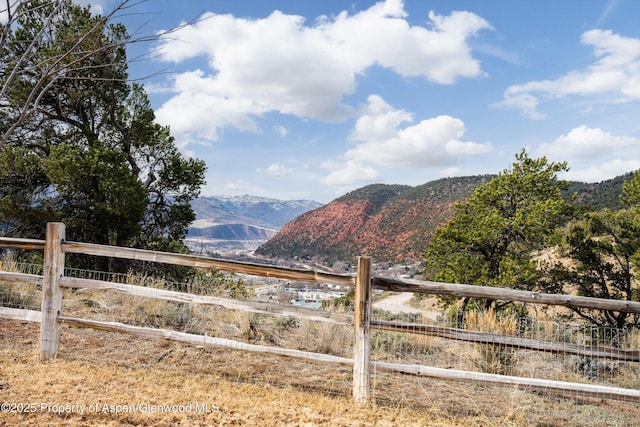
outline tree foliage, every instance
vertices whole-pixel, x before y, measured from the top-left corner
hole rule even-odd
[[[623,195],[621,196],[621,200],[624,205],[637,211],[640,211],[640,170],[638,170],[624,183],[623,188]]]
[[[124,26],[111,23],[107,17],[92,14],[90,10],[66,1],[33,0],[19,3],[10,17],[11,25],[2,26],[0,79],[2,84],[0,111],[0,129],[2,136],[0,151],[0,231],[6,235],[42,238],[46,221],[62,221],[67,223],[67,239],[105,244],[185,251],[180,242],[195,217],[189,202],[197,196],[204,181],[205,167],[203,161],[184,157],[177,148],[168,128],[158,124],[143,87],[128,81],[126,46],[131,40]]]
[[[569,262],[557,262],[551,266],[547,280],[541,282],[545,291],[559,293],[572,292],[582,296],[640,302],[640,287],[638,283],[637,270],[640,260],[640,170],[624,183],[622,200],[627,208],[616,211],[606,210],[586,213],[583,218],[569,225],[566,235],[566,245]],[[597,325],[619,328],[630,326],[640,326],[640,315],[628,313],[570,308],[579,316]]]
[[[615,212],[607,210],[587,214],[582,220],[571,226],[567,236],[568,256],[572,259],[570,263],[556,263],[551,274],[545,290],[549,292],[562,293],[571,292],[581,296],[632,301],[639,301],[639,289],[635,276],[633,260],[640,249],[640,214],[628,209]],[[602,326],[621,328],[632,325],[636,326],[640,325],[640,316],[635,314],[602,310],[590,310],[572,307],[571,310],[592,323]]]
[[[548,238],[559,224],[563,223],[571,211],[571,204],[562,194],[567,184],[557,179],[557,174],[568,169],[566,163],[549,163],[546,158],[531,159],[524,150],[517,154],[512,168],[504,171],[487,183],[480,186],[468,200],[457,204],[454,218],[435,232],[434,237],[423,254],[427,278],[447,282],[521,289],[532,289],[538,281],[538,272],[532,255],[544,248]],[[471,300],[467,299],[463,301],[462,313]],[[488,301],[484,304],[488,308],[492,302]]]

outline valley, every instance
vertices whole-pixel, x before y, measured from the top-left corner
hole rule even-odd
[[[444,178],[413,187],[404,185],[372,184],[352,191],[324,205],[310,200],[281,200],[252,196],[227,196],[201,197],[194,200],[192,204],[197,219],[191,224],[185,243],[196,254],[227,257],[257,256],[277,262],[284,260],[328,266],[335,270],[334,265],[351,264],[360,255],[371,256],[375,262],[398,264],[418,262],[435,229],[444,224],[453,216],[456,204],[468,198],[476,188],[492,179],[491,175]],[[589,205],[596,209],[619,209],[623,182],[631,176],[627,174],[599,183],[572,182],[566,195],[574,195],[577,205]]]
[[[244,195],[246,196],[222,196],[200,197],[191,202],[197,218],[190,226],[184,242],[193,253],[214,256],[232,257],[248,255],[264,244],[278,232],[282,226],[305,212],[321,207],[320,203],[308,200],[294,200],[286,201],[261,197]]]

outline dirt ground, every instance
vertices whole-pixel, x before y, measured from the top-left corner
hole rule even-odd
[[[372,305],[375,307],[395,314],[400,313],[410,313],[421,314],[424,320],[425,319],[436,321],[443,314],[441,310],[436,310],[434,306],[429,309],[420,309],[407,305],[408,301],[415,295],[410,292],[402,292],[404,293],[393,294],[377,301]]]
[[[185,345],[168,341],[144,341],[127,336],[90,330],[62,327],[60,351],[55,361],[44,363],[38,362],[39,324],[0,320],[0,425],[15,426],[51,425],[112,426],[236,426],[240,425],[263,426],[549,426],[625,426],[640,425],[639,406],[606,401],[598,402],[582,402],[545,397],[517,390],[485,388],[463,384],[440,382],[403,376],[375,374],[374,402],[366,405],[355,404],[351,398],[351,372],[348,368],[314,364],[286,358],[262,356],[234,351]]]

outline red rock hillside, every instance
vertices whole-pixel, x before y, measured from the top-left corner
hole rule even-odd
[[[323,258],[325,262],[351,261],[360,255],[371,256],[375,262],[394,262],[417,261],[431,238],[435,229],[450,219],[454,211],[455,202],[466,198],[471,195],[477,186],[489,180],[491,176],[476,176],[472,177],[446,178],[415,187],[396,185],[373,184],[354,191],[322,207],[304,214],[287,224],[272,238],[255,252],[273,258]]]

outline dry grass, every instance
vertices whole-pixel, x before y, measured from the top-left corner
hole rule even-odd
[[[357,406],[351,398],[352,373],[350,368],[325,365],[274,356],[266,356],[225,349],[192,346],[168,341],[147,341],[117,334],[63,327],[60,353],[55,361],[43,364],[38,361],[39,325],[0,319],[0,402],[36,405],[37,412],[32,414],[0,412],[0,425],[22,426],[41,425],[169,425],[382,426],[530,426],[627,426],[640,425],[640,408],[636,405],[607,401],[566,399],[507,388],[494,388],[415,377],[374,372],[372,392],[374,403]],[[231,311],[214,307],[192,306],[157,300],[131,297],[112,292],[74,292],[67,290],[63,301],[64,315],[180,330],[191,333],[229,338],[241,341],[352,357],[352,327]],[[544,369],[563,369],[562,365],[544,353],[528,357],[526,364],[515,358],[504,359],[502,349],[491,348],[478,352],[479,346],[437,338],[374,330],[373,359],[459,368],[455,363],[500,373],[507,368],[534,369],[538,374]],[[0,284],[0,291],[19,307],[28,308],[39,301],[39,293],[28,286]],[[509,319],[499,319],[490,313],[469,318],[475,329],[513,334],[515,326]],[[104,405],[180,405],[191,412],[137,412],[116,414]],[[46,411],[55,404],[84,406],[84,413],[72,412],[61,414]],[[628,376],[629,389],[637,385],[637,368],[618,375]],[[196,412],[202,404],[214,411],[208,413]],[[632,340],[637,344],[640,336],[635,335]],[[87,412],[92,405],[99,411]],[[50,405],[41,411],[40,404]]]
[[[509,375],[513,374],[513,369],[517,360],[517,356],[515,350],[498,344],[482,344],[477,346],[477,354],[472,358],[474,365],[484,372],[496,374]],[[473,311],[468,313],[466,321],[469,329],[486,332],[496,333],[513,336],[517,331],[517,322],[511,317],[503,318],[499,318],[493,309],[486,312]]]
[[[320,425],[343,426],[456,426],[514,426],[537,425],[578,426],[589,425],[630,426],[640,422],[639,407],[613,402],[584,402],[547,397],[512,389],[497,389],[404,376],[375,373],[373,393],[376,403],[362,406],[354,404],[350,396],[351,386],[351,369],[232,351],[197,347],[166,341],[143,341],[123,335],[63,327],[60,353],[55,361],[41,364],[37,359],[38,325],[0,320],[0,388],[3,402],[34,403],[38,410],[35,414],[0,413],[0,424],[16,426],[47,425],[242,425],[309,426]],[[109,405],[192,405],[192,412],[140,412],[115,414],[111,411],[102,411],[105,403]],[[85,406],[85,413],[58,414],[40,410],[41,403]],[[209,413],[195,413],[195,405],[207,404],[216,411]],[[100,412],[88,413],[89,405],[97,405]]]
[[[49,363],[40,363],[37,359],[38,325],[2,320],[0,324],[0,363],[2,402],[36,404],[37,412],[30,414],[0,412],[0,424],[16,426],[49,425],[257,425],[296,426],[300,425],[363,426],[429,425],[438,426],[466,425],[474,418],[444,419],[429,409],[379,405],[355,405],[347,395],[350,382],[344,381],[340,384],[325,382],[336,369],[274,358],[198,348],[165,341],[147,342],[124,336],[87,330],[63,330],[62,346],[57,359]],[[169,405],[208,404],[211,413],[187,412],[140,412],[116,414],[108,410],[103,411],[104,405],[134,405],[139,403],[153,405]],[[55,405],[75,405],[84,406],[85,414],[74,412],[62,414],[47,411]],[[330,396],[326,391],[340,389],[341,394]],[[349,372],[344,370],[332,375],[348,377]],[[307,384],[296,384],[296,378],[306,378]],[[98,412],[87,413],[91,405],[99,408]],[[40,404],[49,405],[42,413]]]

